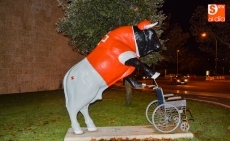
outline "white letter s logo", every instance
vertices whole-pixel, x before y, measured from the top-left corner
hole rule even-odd
[[[216,4],[208,4],[208,14],[210,15],[214,15],[218,12],[218,8]]]

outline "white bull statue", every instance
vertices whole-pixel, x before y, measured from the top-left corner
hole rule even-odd
[[[83,114],[88,131],[96,131],[97,129],[93,121],[89,115],[88,110],[89,105],[97,100],[102,99],[102,92],[107,88],[119,80],[123,78],[127,80],[134,88],[138,88],[142,87],[142,83],[138,82],[132,77],[130,75],[136,68],[140,69],[153,79],[155,79],[161,74],[157,72],[154,72],[141,63],[142,62],[138,59],[154,51],[160,51],[162,47],[156,34],[152,27],[154,27],[157,23],[152,24],[149,20],[145,20],[140,22],[137,26],[123,26],[113,30],[106,34],[91,53],[81,61],[72,67],[66,74],[63,81],[65,97],[66,99],[66,105],[70,118],[71,122],[71,126],[75,134],[84,134],[77,120],[77,115],[79,111]]]

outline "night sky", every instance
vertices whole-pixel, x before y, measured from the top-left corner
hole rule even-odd
[[[208,7],[208,4],[212,4],[214,0],[165,0],[165,2],[163,6],[163,10],[166,15],[169,15],[167,14],[171,13],[171,18],[170,23],[171,25],[174,24],[178,23],[184,32],[190,32],[190,29],[189,29],[191,25],[190,25],[189,21],[195,10],[199,5]],[[199,46],[195,40],[195,36],[194,38],[191,34],[190,37],[187,42],[186,44],[186,48],[187,46],[189,50],[190,51],[195,53],[204,54],[204,52],[201,52],[199,48]]]
[[[189,21],[193,13],[198,5],[206,6],[207,8],[208,4],[213,4],[213,0],[165,0],[164,7],[163,5],[163,10],[166,15],[170,13],[171,13],[172,18],[170,22],[173,24],[178,23],[181,27],[183,31],[188,32],[189,30],[190,25]]]

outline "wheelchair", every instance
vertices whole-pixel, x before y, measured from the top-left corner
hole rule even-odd
[[[186,99],[182,98],[181,96],[177,96],[173,94],[165,94],[163,93],[163,89],[157,85],[156,81],[154,79],[154,81],[156,85],[152,85],[148,87],[153,87],[153,90],[155,90],[157,99],[149,103],[146,109],[146,117],[149,123],[150,123],[154,126],[157,131],[164,133],[168,133],[172,132],[178,128],[179,125],[181,130],[181,131],[186,132],[190,129],[189,120],[194,120],[193,116],[190,110],[186,108]],[[189,114],[190,118],[187,117],[187,114]]]

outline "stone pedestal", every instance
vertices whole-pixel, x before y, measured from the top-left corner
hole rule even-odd
[[[81,135],[77,135],[73,132],[72,128],[69,128],[64,139],[64,141],[90,141],[93,139],[98,140],[103,139],[108,140],[112,138],[118,138],[127,139],[125,138],[131,139],[136,138],[136,139],[155,138],[160,139],[165,138],[169,138],[173,139],[178,138],[193,138],[193,134],[191,132],[187,132],[185,133],[178,130],[177,132],[177,130],[173,133],[166,134],[160,133],[155,130],[153,126],[114,126],[112,127],[97,127],[98,129],[99,130],[94,132],[90,132],[86,129],[88,128],[82,128],[84,132],[85,133]]]

